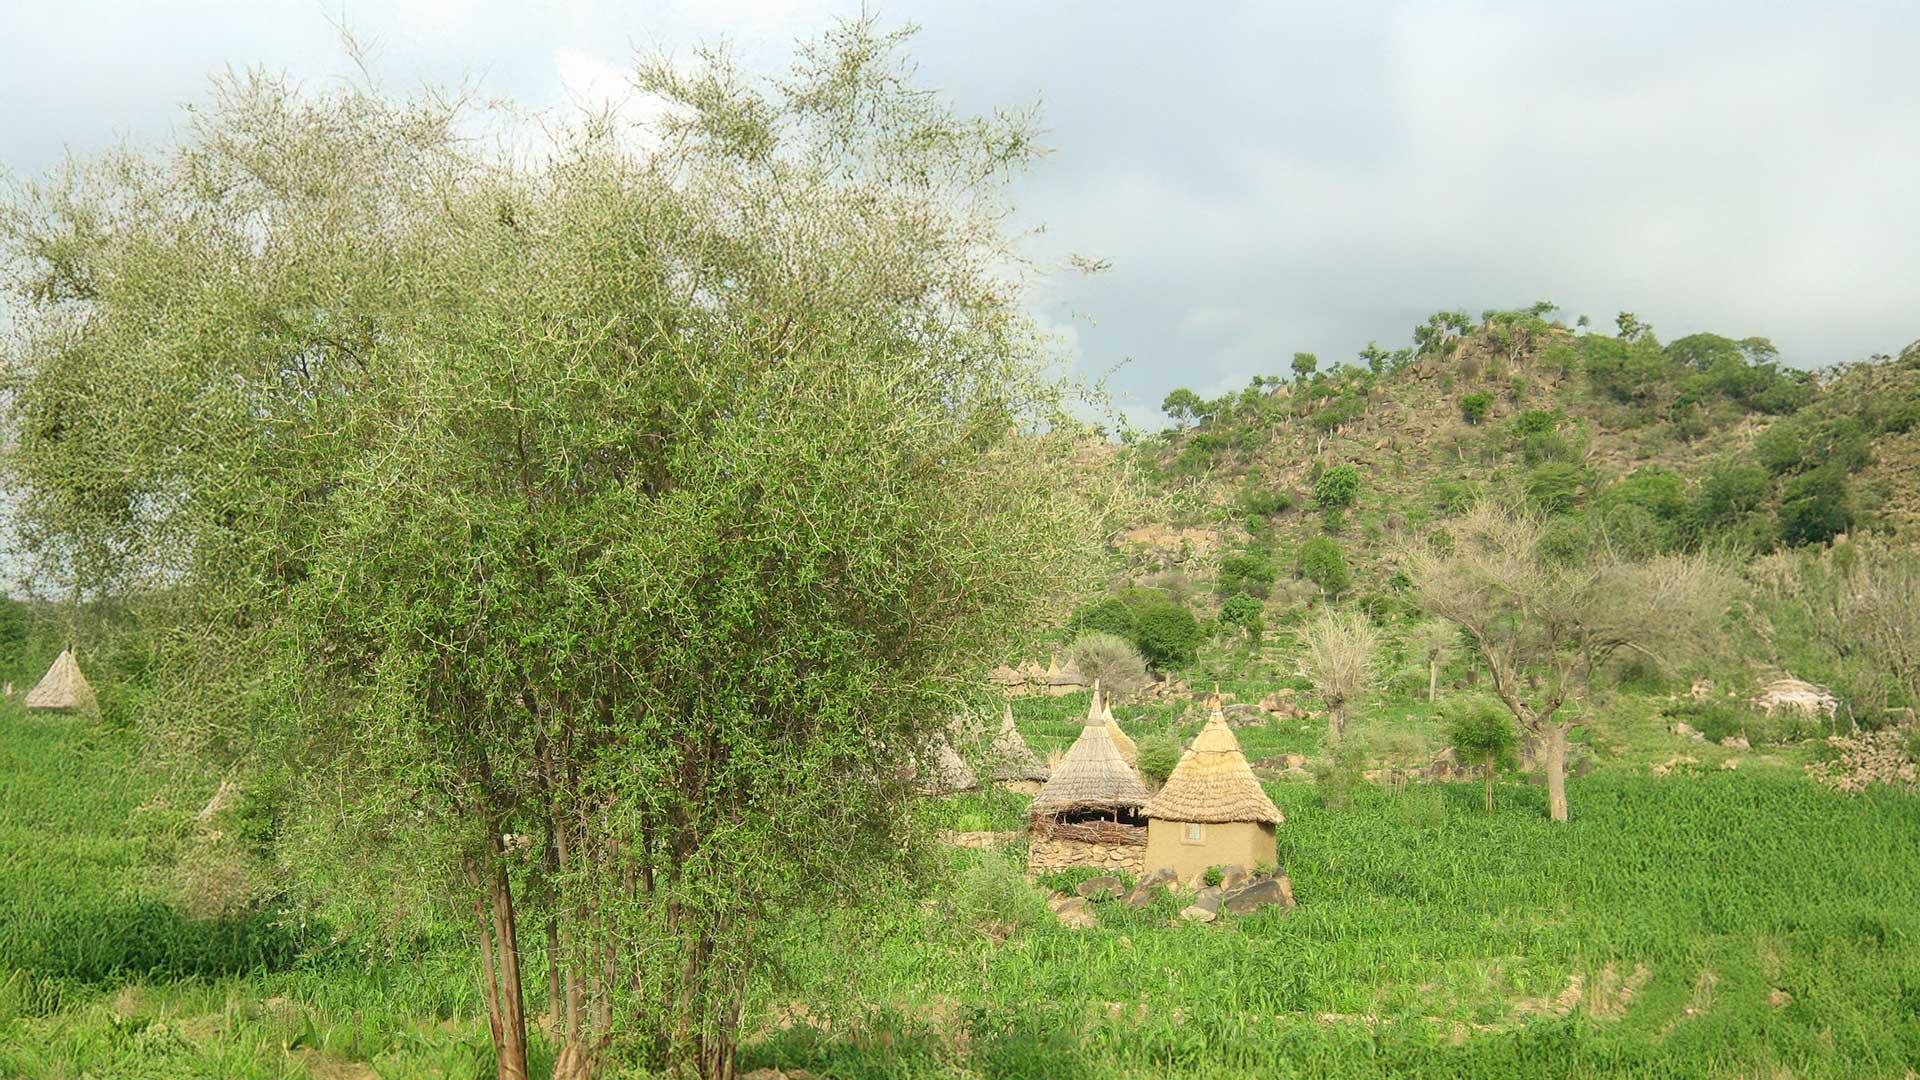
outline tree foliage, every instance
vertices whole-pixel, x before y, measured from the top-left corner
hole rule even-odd
[[[1667,665],[1700,651],[1713,637],[1732,597],[1731,574],[1703,555],[1667,555],[1645,560],[1625,558],[1602,547],[1577,560],[1554,559],[1546,543],[1548,532],[1541,519],[1483,503],[1449,526],[1453,541],[1445,550],[1415,542],[1402,549],[1400,561],[1419,604],[1430,614],[1460,627],[1490,674],[1493,691],[1524,727],[1546,738],[1551,811],[1556,820],[1565,820],[1564,761],[1566,732],[1576,722],[1562,714],[1563,706],[1588,692],[1594,673],[1616,655],[1629,651],[1654,664]]]
[[[460,102],[351,89],[312,95],[258,74],[227,78],[170,154],[120,154],[31,188],[7,211],[8,292],[22,327],[5,360],[7,471],[40,572],[93,596],[146,597],[168,617],[170,744],[224,753],[281,785],[288,864],[340,876],[364,866],[369,896],[463,912],[475,928],[503,1078],[525,1073],[522,933],[546,933],[557,1075],[585,1075],[611,1051],[714,1076],[730,1074],[745,988],[777,929],[910,851],[902,756],[1052,597],[1084,580],[1086,521],[1036,476],[1062,475],[1073,428],[1037,367],[1043,348],[1003,267],[1001,183],[1034,154],[1029,116],[965,117],[912,86],[898,46],[863,20],[803,49],[792,76],[772,87],[746,79],[717,53],[691,69],[649,65],[641,83],[671,103],[652,152],[600,121],[560,131],[542,154],[489,154]]]

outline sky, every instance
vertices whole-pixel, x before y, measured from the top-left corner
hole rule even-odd
[[[1347,360],[1372,339],[1393,348],[1432,310],[1523,306],[1545,298],[1603,325],[1630,309],[1667,339],[1699,330],[1772,337],[1790,363],[1812,367],[1898,350],[1920,334],[1920,63],[1920,3],[1877,3],[1328,3],[930,2],[723,0],[461,2],[457,0],[144,0],[0,1],[0,171],[24,178],[119,143],[161,147],[179,131],[183,105],[204,98],[211,72],[260,65],[320,88],[351,70],[334,30],[342,21],[373,48],[373,69],[391,87],[476,81],[483,92],[541,109],[614,101],[644,112],[625,79],[636,58],[726,39],[744,67],[772,74],[784,69],[796,42],[865,9],[887,26],[915,23],[920,81],[972,111],[1039,103],[1050,153],[1012,191],[1028,254],[1040,270],[1029,303],[1081,374],[1104,383],[1133,423],[1156,427],[1160,398],[1179,385],[1214,395],[1286,368],[1294,351]],[[1067,268],[1072,254],[1105,260],[1112,269],[1089,277]]]

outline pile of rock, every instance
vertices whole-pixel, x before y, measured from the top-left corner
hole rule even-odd
[[[1858,793],[1877,783],[1912,789],[1920,786],[1920,769],[1912,742],[1916,738],[1915,729],[1908,727],[1893,727],[1875,731],[1828,737],[1825,741],[1837,754],[1833,760],[1806,766],[1811,776],[1842,791]]]
[[[1192,892],[1191,901],[1179,912],[1182,919],[1210,924],[1224,915],[1245,915],[1266,906],[1279,905],[1288,908],[1295,906],[1290,880],[1284,871],[1253,873],[1239,865],[1221,867],[1220,884],[1208,886],[1200,879],[1183,884],[1169,867],[1138,877],[1130,888],[1116,875],[1101,875],[1089,878],[1076,885],[1073,893],[1053,892],[1047,905],[1064,926],[1075,929],[1091,928],[1099,923],[1094,905],[1117,900],[1126,907],[1143,908],[1169,892]]]

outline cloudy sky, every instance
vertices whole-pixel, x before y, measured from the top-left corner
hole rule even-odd
[[[1037,260],[1063,269],[1039,283],[1032,303],[1090,378],[1104,377],[1136,421],[1149,422],[1169,388],[1236,389],[1257,373],[1281,371],[1295,350],[1348,359],[1370,339],[1398,346],[1427,311],[1554,302],[1602,323],[1630,308],[1668,337],[1697,330],[1772,336],[1792,363],[1814,366],[1898,349],[1920,333],[1920,3],[1349,3],[867,2],[885,23],[915,22],[922,80],[971,110],[1039,101],[1053,153],[1016,191]],[[65,0],[0,0],[0,168],[23,177],[119,141],[163,143],[215,70],[260,64],[319,86],[347,70],[331,25],[341,19],[376,45],[375,68],[390,85],[476,78],[488,93],[550,108],[622,97],[632,57],[726,36],[749,67],[778,71],[796,40],[861,9],[860,0],[705,0],[462,2],[458,0]],[[1110,260],[1111,272],[1087,278],[1063,270],[1071,252]]]

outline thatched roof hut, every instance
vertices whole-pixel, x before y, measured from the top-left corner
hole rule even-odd
[[[999,730],[987,749],[987,755],[995,780],[1005,783],[1043,783],[1049,778],[1049,771],[1027,744],[1015,725],[1010,705],[1005,708]]]
[[[1078,738],[1054,768],[1046,784],[1036,796],[1028,811],[1033,816],[1093,812],[1132,812],[1147,802],[1148,794],[1137,773],[1119,753],[1105,722],[1097,692]]]
[[[1137,765],[1137,743],[1122,730],[1116,719],[1104,694],[1099,689],[1096,681],[1095,691],[1101,711],[1103,724],[1122,758],[1131,766]]]
[[[916,774],[917,786],[922,793],[928,795],[945,795],[973,789],[979,784],[973,769],[955,749],[945,734],[934,737],[926,751],[918,756]]]
[[[28,708],[47,709],[89,709],[95,707],[94,691],[86,680],[70,650],[63,650],[43,678],[23,699],[23,705]]]
[[[1149,820],[1145,870],[1172,867],[1183,879],[1205,872],[1210,866],[1236,864],[1251,868],[1276,862],[1276,826],[1285,819],[1258,782],[1216,698],[1211,717],[1180,758],[1164,786],[1140,811]]]

